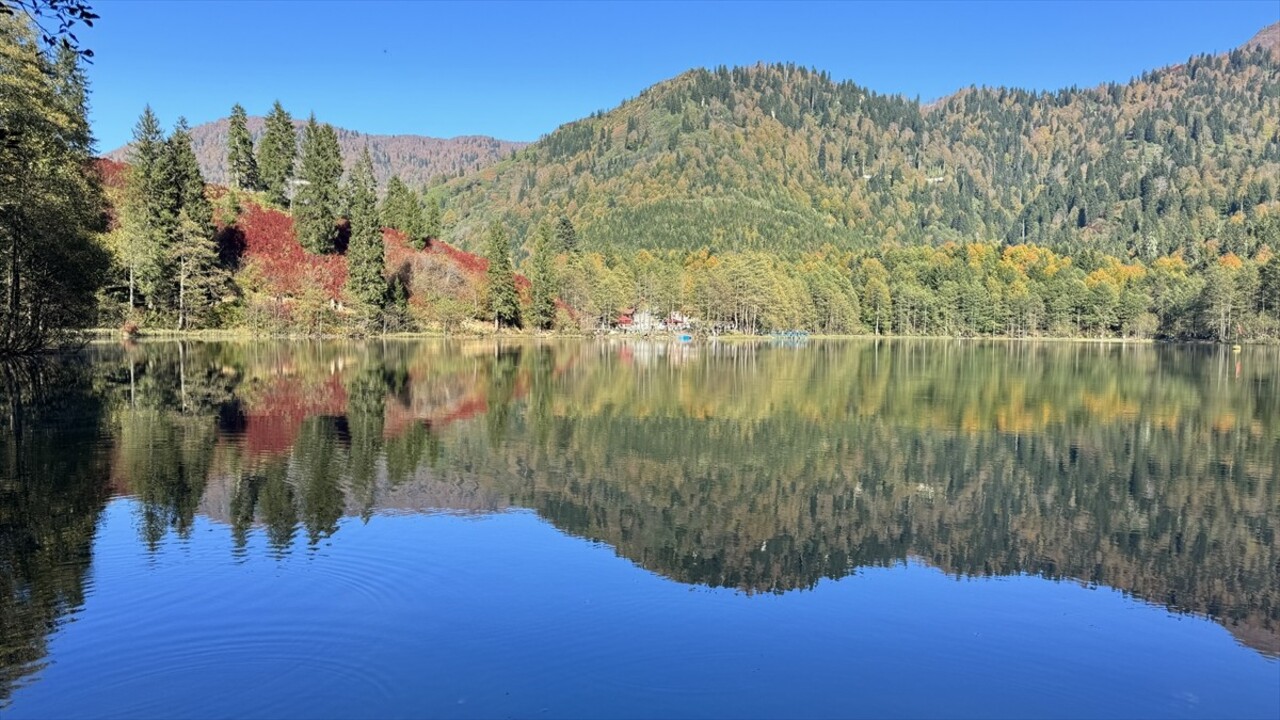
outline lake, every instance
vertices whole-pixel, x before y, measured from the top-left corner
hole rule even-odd
[[[679,344],[609,341],[495,343],[479,341],[92,344],[73,360],[3,366],[3,443],[0,447],[0,716],[8,718],[137,717],[1280,717],[1280,348],[934,341]]]

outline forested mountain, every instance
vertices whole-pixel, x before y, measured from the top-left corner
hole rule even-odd
[[[500,218],[517,229],[563,213],[573,221],[586,248],[605,250],[653,248],[800,252],[831,243],[844,249],[904,243],[986,242],[1035,243],[1073,254],[1087,248],[1147,261],[1182,250],[1192,263],[1206,252],[1203,241],[1217,240],[1215,249],[1248,257],[1280,235],[1276,203],[1280,185],[1280,71],[1276,25],[1239,49],[1223,55],[1202,55],[1123,83],[1042,93],[1006,88],[969,88],[928,106],[789,64],[690,71],[647,90],[617,108],[563,126],[513,157],[449,183],[445,236],[475,248],[486,224]]]
[[[524,147],[527,143],[507,141],[483,136],[462,136],[445,139],[414,135],[371,135],[335,127],[345,166],[348,171],[354,166],[364,147],[368,146],[375,177],[381,187],[393,174],[413,187],[421,187],[437,179],[482,169]],[[191,141],[203,175],[207,181],[216,184],[229,184],[227,157],[229,118],[222,119],[190,128]],[[247,127],[254,141],[259,141],[265,130],[264,117],[247,117]],[[108,159],[126,161],[129,145],[108,152]],[[306,119],[297,119],[294,123],[300,137]]]
[[[195,203],[199,158],[217,147],[180,122],[167,140],[149,107],[135,129],[132,178],[110,195],[121,214],[104,242],[113,254],[99,317],[120,323],[231,326],[305,332],[454,329],[475,321],[494,327],[606,331],[628,325],[638,312],[649,329],[667,319],[704,334],[801,330],[831,334],[1177,337],[1238,341],[1280,340],[1280,56],[1274,27],[1235,51],[1148,73],[1125,84],[1047,92],[973,87],[926,106],[791,65],[696,70],[655,86],[617,108],[570,124],[498,161],[419,192],[415,175],[384,175],[383,200],[374,209],[373,172],[343,172],[365,149],[356,136],[310,118],[301,128],[277,102],[263,130],[237,104],[227,125],[226,164],[238,168],[219,204],[217,253],[207,247],[212,225],[181,232],[180,212],[205,216],[207,203]],[[387,172],[389,149],[370,143],[368,166]],[[192,202],[175,202],[169,189],[181,185]],[[454,248],[484,252],[464,262]],[[244,237],[246,252],[224,240]],[[256,222],[270,214],[269,233]]]

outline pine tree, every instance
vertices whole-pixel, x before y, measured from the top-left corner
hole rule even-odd
[[[500,222],[494,220],[489,229],[486,253],[488,264],[486,275],[488,308],[494,319],[496,329],[504,325],[516,327],[520,327],[520,311],[519,302],[510,255],[510,250],[506,230]]]
[[[157,117],[148,104],[135,126],[129,156],[130,172],[123,210],[123,221],[128,234],[121,252],[123,263],[128,269],[129,309],[136,308],[140,294],[148,307],[155,310],[162,306],[169,274],[168,260],[170,244],[177,221],[175,210],[178,204],[177,193],[172,181],[172,157],[168,149],[168,144]]]
[[[385,301],[387,286],[384,274],[385,261],[383,240],[378,215],[375,183],[371,159],[366,147],[352,172],[350,181],[351,195],[350,219],[351,233],[347,254],[349,272],[346,286],[348,295],[366,311],[371,314],[382,308]]]
[[[171,182],[174,189],[177,209],[190,210],[194,219],[207,225],[211,222],[212,206],[206,195],[204,179],[191,143],[190,129],[185,118],[180,117],[166,144],[166,148],[171,158],[169,165]]]
[[[561,215],[557,223],[556,230],[556,237],[563,251],[569,253],[575,253],[578,249],[578,240],[576,230],[573,224],[566,215]]]
[[[121,209],[121,225],[124,232],[123,242],[118,251],[120,264],[126,269],[128,294],[127,307],[131,310],[137,305],[138,285],[147,256],[151,238],[149,211],[145,201],[150,195],[153,184],[152,176],[156,169],[156,164],[164,148],[164,137],[158,120],[148,104],[134,127],[132,140],[127,156],[130,167],[124,200]]]
[[[260,183],[267,193],[270,201],[281,208],[289,203],[289,191],[288,184],[294,173],[294,163],[297,152],[297,139],[292,118],[277,100],[265,120],[265,130],[258,147],[257,163]]]
[[[299,184],[293,203],[293,213],[298,241],[310,252],[320,254],[332,251],[337,237],[336,219],[340,212],[341,198],[339,183],[342,173],[342,165],[336,133],[331,126],[318,124],[313,114],[304,129]]]
[[[166,151],[166,139],[159,120],[148,104],[134,127],[133,140],[130,146],[127,158],[130,168],[130,181],[136,195],[147,202],[146,210],[149,220],[155,220],[164,204],[160,199],[167,187],[168,178],[162,174],[161,169]]]
[[[229,122],[227,160],[228,177],[233,188],[244,190],[257,190],[260,186],[259,174],[252,139],[247,127],[247,118],[245,109],[237,103],[232,108]]]
[[[219,257],[212,224],[212,207],[205,191],[205,183],[192,147],[186,119],[180,118],[167,143],[170,160],[171,183],[175,190],[176,205],[173,212],[177,220],[169,244],[169,258],[177,287],[176,291],[177,329],[187,329],[193,319],[201,319],[218,299],[219,291],[226,280],[226,273],[219,265]]]
[[[396,176],[392,176],[388,182],[386,193],[381,209],[381,215],[384,226],[394,228],[404,233],[414,247],[421,249],[425,243],[425,229],[421,205],[417,194],[411,190]]]
[[[555,323],[556,307],[555,301],[558,294],[558,285],[554,266],[555,242],[551,228],[544,223],[539,225],[536,233],[530,262],[529,277],[532,285],[531,294],[530,321],[536,329],[551,329]]]
[[[427,201],[425,215],[423,225],[423,233],[424,245],[431,240],[439,239],[443,230],[442,226],[441,207],[438,197],[432,196]]]

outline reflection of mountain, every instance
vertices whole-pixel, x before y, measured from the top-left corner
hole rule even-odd
[[[1276,538],[1280,445],[1275,394],[1252,392],[1273,382],[1268,377],[1211,373],[1219,358],[1152,349],[1123,353],[1067,347],[1025,353],[974,348],[935,358],[927,345],[876,349],[865,346],[812,354],[758,353],[741,362],[708,362],[689,376],[659,371],[619,380],[617,367],[568,381],[563,392],[592,406],[567,406],[549,421],[557,452],[525,444],[481,469],[515,498],[569,532],[609,542],[625,557],[681,581],[772,592],[810,586],[823,577],[841,578],[859,566],[893,564],[913,554],[951,573],[980,575],[1026,573],[1110,585],[1172,608],[1214,615],[1264,652],[1280,653],[1279,560]],[[531,407],[527,433],[538,434]],[[480,464],[482,454],[454,461]]]
[[[685,349],[586,343],[512,348],[434,344],[146,345],[126,352],[97,349],[93,383],[102,402],[115,483],[144,504],[140,532],[147,542],[187,530],[196,511],[228,524],[242,546],[257,527],[277,553],[333,534],[342,516],[387,511],[491,512],[514,506],[531,508],[565,532],[606,542],[633,562],[678,581],[778,593],[914,556],[955,574],[1028,573],[1112,586],[1175,610],[1211,614],[1251,647],[1280,654],[1280,553],[1275,532],[1280,521],[1280,399],[1276,350],[1250,349],[1236,358],[1215,349],[1079,345],[982,345],[937,343],[815,345],[800,351],[750,346]]]

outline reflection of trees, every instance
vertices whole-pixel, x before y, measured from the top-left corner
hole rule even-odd
[[[350,442],[346,418],[322,416],[307,419],[294,447],[293,462],[296,468],[297,495],[300,519],[307,532],[310,544],[314,546],[322,539],[333,534],[343,513],[345,505],[337,463],[341,444],[349,447]]]
[[[1274,393],[1275,351],[1251,350],[1243,359],[1211,349],[1079,345],[974,345],[939,342],[817,345],[802,352],[749,346],[617,353],[604,344],[542,345],[516,350],[433,344],[254,346],[244,345],[152,346],[99,358],[95,382],[109,409],[114,479],[141,501],[143,537],[155,544],[169,531],[185,532],[197,510],[228,522],[242,553],[257,526],[276,553],[290,552],[301,529],[312,545],[335,532],[343,514],[368,514],[390,502],[478,509],[498,500],[530,507],[567,532],[608,542],[623,556],[680,581],[756,591],[785,591],[914,556],[957,574],[1031,573],[1110,585],[1176,609],[1203,612],[1249,629],[1256,645],[1279,651],[1277,509],[1280,505],[1280,393]]]
[[[67,614],[77,609],[83,602],[95,528],[108,496],[107,462],[98,445],[100,403],[89,393],[82,366],[74,364],[31,364],[12,362],[0,365],[0,430],[4,435],[0,447],[0,709],[23,678],[38,668],[46,653],[47,638]]]
[[[155,548],[171,529],[182,537],[188,537],[209,476],[220,423],[227,413],[223,410],[232,402],[231,383],[218,366],[204,359],[192,360],[186,343],[176,343],[171,352],[145,353],[136,348],[126,355],[128,388],[113,412],[115,458],[112,471],[117,484],[128,489],[141,502],[141,535],[150,547]]]
[[[511,404],[516,395],[518,379],[518,369],[522,352],[520,347],[498,347],[487,382],[486,402],[488,410],[485,415],[486,425],[491,444],[496,448],[501,445],[506,438],[513,410]]]
[[[373,511],[376,500],[376,483],[379,460],[383,449],[386,398],[392,386],[392,378],[387,374],[381,361],[375,358],[367,360],[352,380],[348,388],[347,422],[350,438],[348,449],[349,476],[353,494],[365,518]]]
[[[369,512],[380,484],[426,478],[528,505],[565,530],[608,542],[630,559],[682,581],[767,592],[809,587],[823,577],[842,577],[858,566],[891,564],[913,554],[957,574],[1031,573],[1108,584],[1174,607],[1275,628],[1277,467],[1280,456],[1280,400],[1269,392],[1271,357],[1244,365],[1213,350],[1077,345],[970,345],[910,343],[820,345],[804,352],[733,346],[676,362],[660,353],[617,355],[594,345],[472,352],[426,346],[348,353],[340,371],[347,400],[343,417],[312,415],[303,421],[277,492],[275,520],[261,506],[252,514],[283,542],[299,521],[313,542],[333,531],[346,506]],[[321,388],[336,363],[289,361],[306,387]],[[483,423],[466,422],[480,409]]]
[[[611,543],[623,556],[682,581],[772,592],[810,586],[823,577],[842,577],[858,566],[891,564],[913,554],[954,573],[989,575],[1025,572],[1107,584],[1178,609],[1202,612],[1264,630],[1263,644],[1275,649],[1280,617],[1276,594],[1280,563],[1276,540],[1280,453],[1278,394],[1268,392],[1273,357],[1237,371],[1216,353],[1182,349],[1070,346],[954,349],[940,344],[880,347],[848,344],[799,353],[761,351],[676,371],[660,365],[630,370],[610,362],[584,363],[556,386],[555,447],[549,447],[536,388],[527,407],[529,442],[509,442],[496,455],[460,436],[448,444],[454,466],[468,466],[567,531]]]

